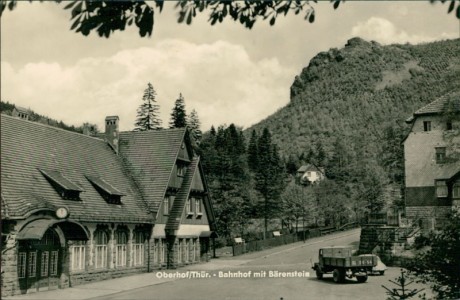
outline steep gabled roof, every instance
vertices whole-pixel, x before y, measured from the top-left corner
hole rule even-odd
[[[322,173],[323,173],[323,170],[319,167],[313,164],[308,164],[306,165],[302,165],[297,171],[299,174],[300,172],[304,173],[308,171],[316,171]]]
[[[422,115],[437,114],[445,112],[449,110],[453,110],[455,112],[460,112],[460,90],[455,92],[451,92],[439,98],[425,106],[421,108],[414,113],[414,116]]]
[[[136,183],[148,207],[149,212],[154,213],[158,212],[160,205],[163,200],[168,184],[171,173],[176,162],[180,147],[183,141],[186,131],[185,127],[177,129],[165,129],[137,132],[120,132],[119,152],[124,161],[125,167]]]
[[[190,193],[191,183],[192,185],[193,178],[197,169],[197,166],[199,162],[199,157],[194,157],[191,163],[188,167],[181,186],[180,190],[177,194],[170,212],[167,223],[165,229],[168,230],[178,230],[181,220],[182,214],[184,210],[186,202]]]
[[[36,211],[42,209],[54,210],[62,206],[69,208],[70,218],[75,220],[95,222],[118,221],[129,223],[153,223],[154,216],[148,214],[143,204],[141,196],[137,191],[133,182],[125,172],[122,161],[104,141],[84,135],[12,117],[1,115],[1,169],[2,209],[7,208],[7,217],[14,219],[24,218]],[[81,188],[79,200],[73,200],[63,199],[56,191],[41,171],[57,172],[74,184]],[[85,176],[92,176],[105,179],[113,186],[124,194],[121,205],[108,204]]]
[[[212,196],[209,192],[208,184],[205,176],[202,164],[198,162],[197,170],[200,172],[201,177],[205,193],[204,205],[207,213],[208,222],[211,230],[213,231],[217,231],[216,220],[214,209],[211,200],[211,196]]]
[[[18,112],[23,113],[29,114],[30,112],[30,110],[26,108],[15,105],[15,107],[14,107]]]

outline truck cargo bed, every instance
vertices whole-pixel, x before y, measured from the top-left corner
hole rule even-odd
[[[374,256],[353,256],[344,258],[330,257],[324,257],[323,255],[322,259],[323,261],[323,265],[337,267],[372,267],[377,265],[377,258]]]

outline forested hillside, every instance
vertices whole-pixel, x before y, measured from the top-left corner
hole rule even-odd
[[[291,99],[288,105],[246,131],[247,138],[252,130],[260,131],[266,127],[271,131],[273,140],[279,147],[282,156],[289,160],[292,169],[302,161],[312,160],[325,167],[330,179],[345,175],[358,169],[381,169],[391,182],[402,182],[401,139],[409,128],[404,122],[414,111],[449,91],[460,89],[460,39],[417,45],[394,45],[384,46],[353,37],[342,49],[333,49],[317,54],[295,79],[291,87]]]
[[[281,220],[283,224],[293,229],[299,224],[307,226],[339,226],[351,222],[365,222],[369,213],[375,213],[392,204],[402,205],[400,189],[404,178],[402,141],[410,127],[403,122],[416,110],[452,90],[460,91],[460,39],[419,45],[395,45],[383,46],[354,37],[341,49],[334,49],[317,54],[295,79],[291,87],[291,102],[263,121],[244,131],[234,124],[228,126],[222,125],[198,136],[195,147],[202,160],[216,216],[218,230],[222,243],[231,242],[233,236],[241,236],[247,240],[254,238],[254,233],[265,231],[274,219]],[[292,176],[301,165],[306,163],[312,163],[325,168],[327,179],[307,187],[300,186]],[[30,112],[30,120],[65,128],[65,124]],[[2,102],[1,113],[11,113],[13,105]],[[82,132],[82,127],[72,127],[74,131]],[[256,223],[259,228],[253,228]]]
[[[32,110],[28,108],[29,116],[28,120],[31,121],[36,122],[55,127],[74,132],[83,133],[85,126],[91,134],[96,134],[98,131],[97,125],[88,123],[85,123],[77,128],[73,125],[68,125],[61,121],[56,120],[43,115],[37,114]],[[0,113],[8,115],[12,115],[15,105],[6,101],[7,102],[0,101]]]

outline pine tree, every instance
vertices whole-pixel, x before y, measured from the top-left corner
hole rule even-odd
[[[170,128],[182,128],[187,126],[187,118],[184,99],[181,93],[180,92],[179,98],[175,101],[175,105],[172,110],[170,124]]]
[[[142,99],[143,103],[139,107],[137,111],[137,117],[135,125],[135,131],[144,131],[157,129],[161,129],[161,120],[158,115],[159,115],[159,105],[156,104],[156,92],[152,84],[148,83],[147,87],[144,91],[143,97]]]
[[[407,286],[414,282],[412,281],[408,281],[407,277],[404,276],[406,272],[402,269],[401,270],[401,276],[397,277],[396,281],[388,280],[392,283],[394,284],[399,288],[388,288],[382,285],[383,288],[387,290],[386,294],[390,297],[387,299],[392,300],[397,300],[408,299],[413,297],[420,292],[424,290],[424,289],[418,290],[420,289],[409,289]],[[423,296],[418,298],[422,298],[425,299],[425,294],[423,294]]]
[[[249,217],[252,208],[250,204],[254,202],[251,197],[250,177],[247,164],[244,140],[241,129],[232,124],[229,127],[219,126],[217,131],[212,127],[210,132],[204,134],[200,147],[202,152],[203,162],[207,175],[209,186],[215,200],[214,207],[216,214],[216,225],[223,237],[229,237],[235,234],[240,234],[244,231],[245,223]]]
[[[258,138],[257,134],[255,130],[253,130],[250,138],[247,152],[248,158],[248,165],[251,171],[255,172],[257,170],[258,164],[258,148],[257,144],[258,142]]]
[[[258,190],[264,199],[263,207],[259,210],[263,212],[266,233],[268,225],[268,220],[276,215],[280,208],[280,195],[284,187],[283,183],[284,181],[284,169],[276,146],[272,144],[271,134],[267,128],[264,128],[263,132],[258,141],[258,150],[259,152],[255,186],[256,190]]]
[[[217,133],[216,132],[215,128],[212,124],[210,131],[210,134],[215,137]]]
[[[296,175],[297,171],[300,166],[300,164],[298,159],[295,155],[291,154],[288,157],[286,164],[286,169],[287,173],[292,175]]]
[[[199,144],[201,140],[202,136],[202,132],[200,128],[201,124],[199,120],[198,115],[195,109],[193,109],[188,117],[187,123],[190,131],[191,135],[197,144]]]
[[[322,167],[325,165],[327,157],[326,153],[323,146],[321,142],[319,141],[316,145],[316,165]]]

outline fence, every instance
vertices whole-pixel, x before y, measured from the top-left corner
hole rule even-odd
[[[311,238],[318,237],[338,230],[334,227],[324,227],[322,228],[318,228],[305,230],[294,233],[283,234],[279,236],[275,236],[264,240],[258,240],[250,241],[239,243],[233,244],[233,256],[237,256],[246,253],[250,252],[259,251],[270,248],[306,240]],[[351,223],[347,225],[347,229],[357,226],[357,223]]]

